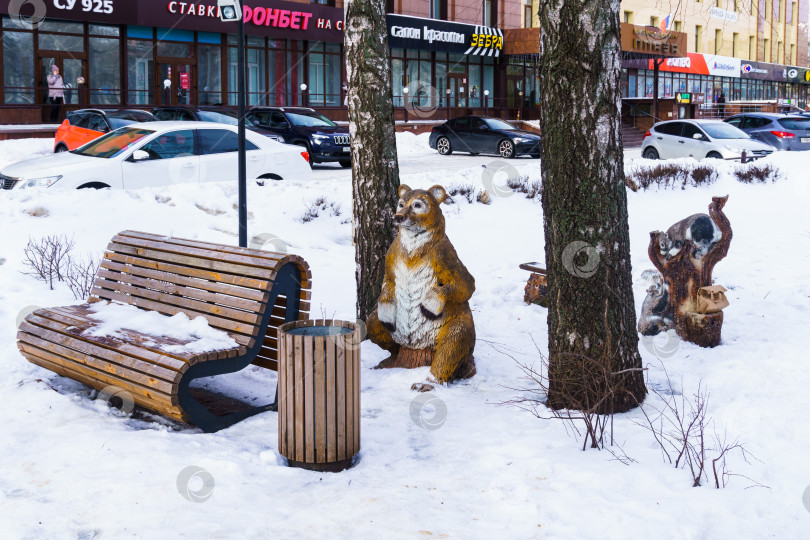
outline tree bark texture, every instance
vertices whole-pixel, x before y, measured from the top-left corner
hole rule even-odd
[[[619,0],[541,0],[539,10],[540,32],[540,120],[543,139],[542,152],[543,206],[548,278],[549,376],[549,405],[555,408],[596,409],[600,412],[621,412],[635,407],[646,396],[637,332],[631,269],[628,218],[620,122],[621,101]]]
[[[398,199],[399,175],[396,146],[394,117],[384,0],[352,0],[346,4],[346,27],[344,39],[348,81],[348,109],[351,141],[354,235],[356,253],[357,316],[364,321],[375,308],[384,277],[386,252],[398,233],[393,220]]]

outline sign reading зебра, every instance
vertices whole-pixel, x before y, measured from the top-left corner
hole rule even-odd
[[[500,56],[504,46],[503,32],[499,29],[478,25],[473,25],[393,14],[387,14],[386,18],[389,32],[389,46],[395,48],[432,50],[436,51],[472,55]]]

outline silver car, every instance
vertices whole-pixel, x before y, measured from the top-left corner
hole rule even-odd
[[[754,140],[740,129],[718,120],[676,120],[657,123],[645,133],[642,146],[642,157],[649,159],[668,159],[690,157],[697,159],[712,158],[730,160],[741,160],[744,151],[747,160],[757,159],[767,156],[775,150],[772,146]]]

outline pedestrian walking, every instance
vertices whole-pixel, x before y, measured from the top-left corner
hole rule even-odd
[[[51,106],[50,119],[51,123],[57,123],[60,116],[60,109],[64,103],[65,91],[65,86],[63,78],[59,73],[59,68],[55,65],[51,65],[51,74],[47,75],[48,90],[49,88],[48,96]]]
[[[721,92],[721,93],[717,100],[718,108],[721,120],[725,118],[726,98],[724,92]]]

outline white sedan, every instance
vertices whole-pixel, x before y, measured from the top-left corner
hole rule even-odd
[[[90,142],[75,150],[11,164],[0,171],[0,189],[24,189],[33,187],[134,189],[182,183],[207,182],[236,182],[238,177],[238,128],[229,125],[200,122],[151,122],[125,126]],[[248,130],[246,135],[247,179],[265,180],[306,179],[312,177],[308,154],[298,146],[282,144]]]

